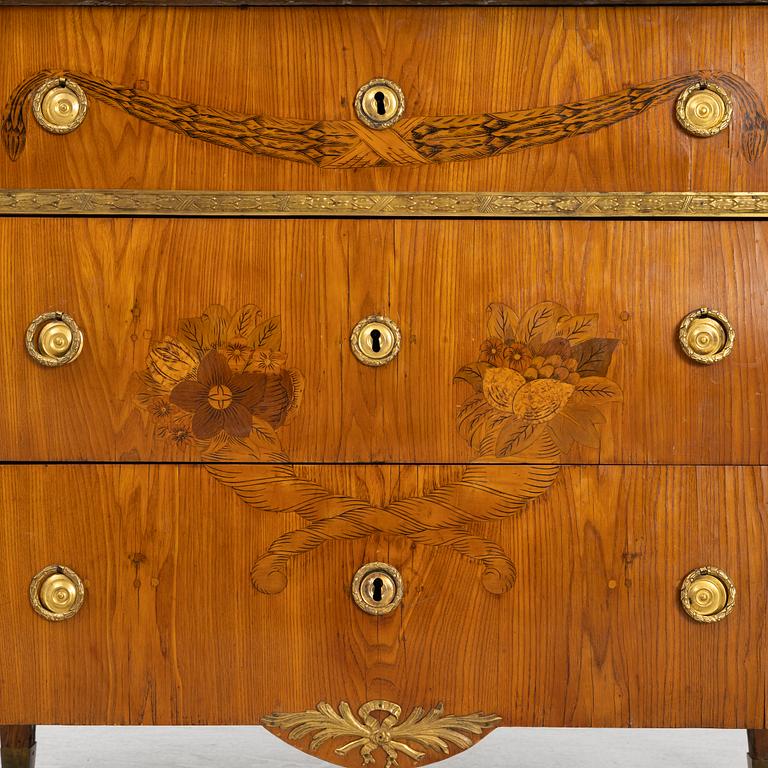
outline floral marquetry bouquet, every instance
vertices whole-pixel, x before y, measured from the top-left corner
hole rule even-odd
[[[593,447],[599,446],[598,425],[604,421],[600,406],[621,399],[621,390],[606,375],[618,340],[597,337],[597,315],[572,315],[564,306],[551,302],[543,302],[532,307],[520,317],[505,304],[491,304],[488,308],[487,337],[481,345],[479,360],[461,368],[455,378],[467,382],[475,391],[463,403],[457,416],[459,432],[481,457],[511,458],[523,454],[564,454],[574,442]]]
[[[137,401],[154,418],[156,434],[180,447],[193,446],[203,455],[209,456],[223,450],[260,455],[265,452],[274,455],[281,451],[276,431],[299,407],[303,390],[303,378],[297,370],[286,367],[286,355],[281,352],[280,317],[263,318],[261,311],[251,304],[233,313],[217,305],[206,309],[201,316],[180,320],[176,338],[166,338],[151,348],[145,370],[139,374],[142,385]]]

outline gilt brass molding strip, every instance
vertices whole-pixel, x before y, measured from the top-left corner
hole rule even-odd
[[[20,189],[0,191],[0,215],[40,216],[221,217],[268,217],[519,218],[768,218],[768,192],[727,192],[693,193],[667,192],[559,193],[397,192],[393,193],[340,191],[336,192],[119,190],[93,190]]]

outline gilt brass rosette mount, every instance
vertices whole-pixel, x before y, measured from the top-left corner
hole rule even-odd
[[[62,77],[46,80],[35,92],[32,101],[32,109],[35,119],[46,131],[57,134],[64,134],[74,131],[84,121],[88,108],[88,102],[85,92],[73,79]]]
[[[711,364],[719,362],[731,354],[735,341],[735,332],[730,322],[723,313],[706,307],[702,307],[691,312],[683,319],[679,328],[679,342],[684,353],[693,361],[703,364]]]
[[[28,353],[37,364],[46,367],[59,367],[72,362],[79,356],[82,350],[84,337],[82,332],[72,317],[62,311],[55,311],[42,314],[35,318],[28,326],[25,337],[25,344]]]
[[[51,622],[60,622],[71,618],[77,614],[83,604],[85,596],[85,587],[79,576],[72,570],[65,566],[56,564],[47,566],[34,576],[29,586],[29,597],[32,607],[38,615]]]
[[[681,586],[680,597],[683,608],[689,617],[700,623],[714,623],[722,621],[734,610],[736,591],[734,584],[728,575],[720,569],[712,566],[704,566],[695,569],[687,575]]]
[[[676,103],[676,116],[681,126],[689,133],[695,136],[704,137],[714,136],[727,128],[731,121],[733,113],[732,101],[726,90],[714,83],[702,81],[689,86],[680,95]]]

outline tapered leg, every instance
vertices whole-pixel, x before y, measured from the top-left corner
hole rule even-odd
[[[0,727],[0,761],[2,768],[34,768],[36,743],[35,738],[35,725],[6,725]]]
[[[768,768],[768,730],[764,729],[758,730],[747,730],[749,750],[748,764],[749,768]]]

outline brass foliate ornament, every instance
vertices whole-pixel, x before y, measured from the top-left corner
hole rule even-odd
[[[84,91],[75,81],[65,78],[54,78],[43,83],[34,94],[32,105],[33,114],[38,123],[46,130],[52,133],[63,134],[74,131],[83,121],[87,113],[88,105],[87,98]]]
[[[387,768],[397,768],[401,754],[413,761],[420,761],[430,753],[431,759],[449,756],[451,744],[457,751],[469,748],[484,732],[497,726],[502,721],[500,716],[478,712],[466,715],[445,714],[443,705],[439,704],[428,711],[418,706],[405,718],[401,705],[385,700],[374,700],[364,703],[355,714],[347,701],[341,701],[337,710],[326,702],[320,702],[314,710],[291,713],[275,713],[261,719],[268,728],[286,731],[289,740],[300,740],[311,736],[308,750],[313,751],[329,740],[343,742],[333,751],[341,757],[358,751],[363,765],[383,765]],[[379,751],[383,752],[384,761],[378,759]]]
[[[676,115],[679,122],[686,131],[695,136],[704,137],[713,136],[727,128],[731,120],[733,111],[731,99],[724,89],[712,83],[703,82],[693,84],[684,90],[678,98],[676,105]]]

